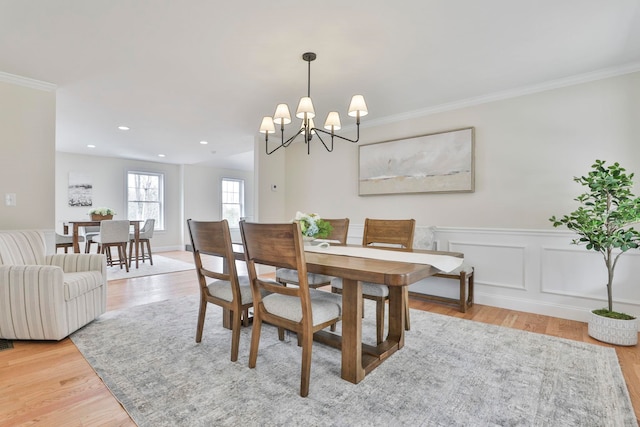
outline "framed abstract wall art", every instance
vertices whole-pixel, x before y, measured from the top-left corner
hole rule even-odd
[[[460,129],[359,146],[359,196],[371,195],[414,193],[431,193],[474,192],[474,127]]]

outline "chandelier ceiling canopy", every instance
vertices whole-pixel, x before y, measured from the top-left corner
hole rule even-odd
[[[296,117],[302,120],[300,129],[288,139],[284,139],[284,127],[292,122],[288,104],[282,103],[277,105],[273,117],[267,116],[263,118],[260,128],[260,132],[265,134],[266,155],[270,155],[282,147],[288,147],[298,136],[302,135],[307,146],[308,155],[310,152],[310,143],[312,138],[315,134],[328,152],[333,151],[334,137],[353,143],[357,143],[359,139],[359,132],[360,118],[368,114],[366,103],[362,95],[354,95],[349,106],[348,115],[356,118],[357,134],[356,139],[352,140],[335,134],[335,131],[342,129],[339,113],[335,111],[329,112],[324,124],[324,129],[316,128],[313,120],[316,115],[312,100],[310,96],[310,84],[311,62],[316,59],[316,54],[312,52],[302,54],[302,59],[308,63],[308,87],[307,96],[301,98],[296,111]],[[279,125],[282,139],[279,145],[269,151],[268,135],[276,132],[275,125]],[[331,140],[329,146],[322,138],[322,134],[331,136]]]

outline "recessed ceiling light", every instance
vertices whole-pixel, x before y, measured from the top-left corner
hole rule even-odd
[[[87,147],[90,148],[95,148],[96,146],[92,144],[88,144]]]
[[[205,145],[209,144],[208,143],[208,141],[200,141],[200,144]]]
[[[158,154],[159,157],[166,157],[165,154]]]
[[[121,130],[125,131],[130,130],[130,128],[126,126],[118,126],[118,129]]]

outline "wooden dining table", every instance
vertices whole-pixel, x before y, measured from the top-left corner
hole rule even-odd
[[[89,226],[100,226],[101,221],[85,220],[74,221],[68,221],[64,222],[63,227],[64,234],[69,234],[69,225],[72,228],[73,246],[74,253],[80,253],[79,242],[79,228]],[[135,261],[135,267],[139,269],[139,240],[140,224],[144,222],[143,220],[129,220],[134,230]]]
[[[377,259],[350,255],[305,251],[305,255],[308,272],[343,278],[342,298],[342,335],[325,330],[314,333],[314,340],[341,350],[341,378],[356,384],[389,357],[404,346],[405,332],[405,300],[404,295],[405,287],[442,271],[431,265],[409,261]],[[388,335],[382,343],[374,346],[362,342],[362,324],[363,302],[361,282],[381,283],[389,287],[389,306]],[[414,253],[459,258],[463,258],[463,253],[438,251],[413,250]],[[238,259],[243,259],[244,254],[239,252],[240,245],[235,244],[234,249]],[[381,252],[380,249],[369,247],[358,247],[365,250]]]

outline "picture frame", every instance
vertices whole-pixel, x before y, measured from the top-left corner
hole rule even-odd
[[[68,205],[74,207],[89,207],[93,205],[92,200],[93,195],[92,192],[92,182],[91,175],[85,173],[73,172],[69,172],[68,181]]]
[[[475,192],[475,167],[474,163],[475,127],[463,128],[359,146],[359,196],[393,194]]]

